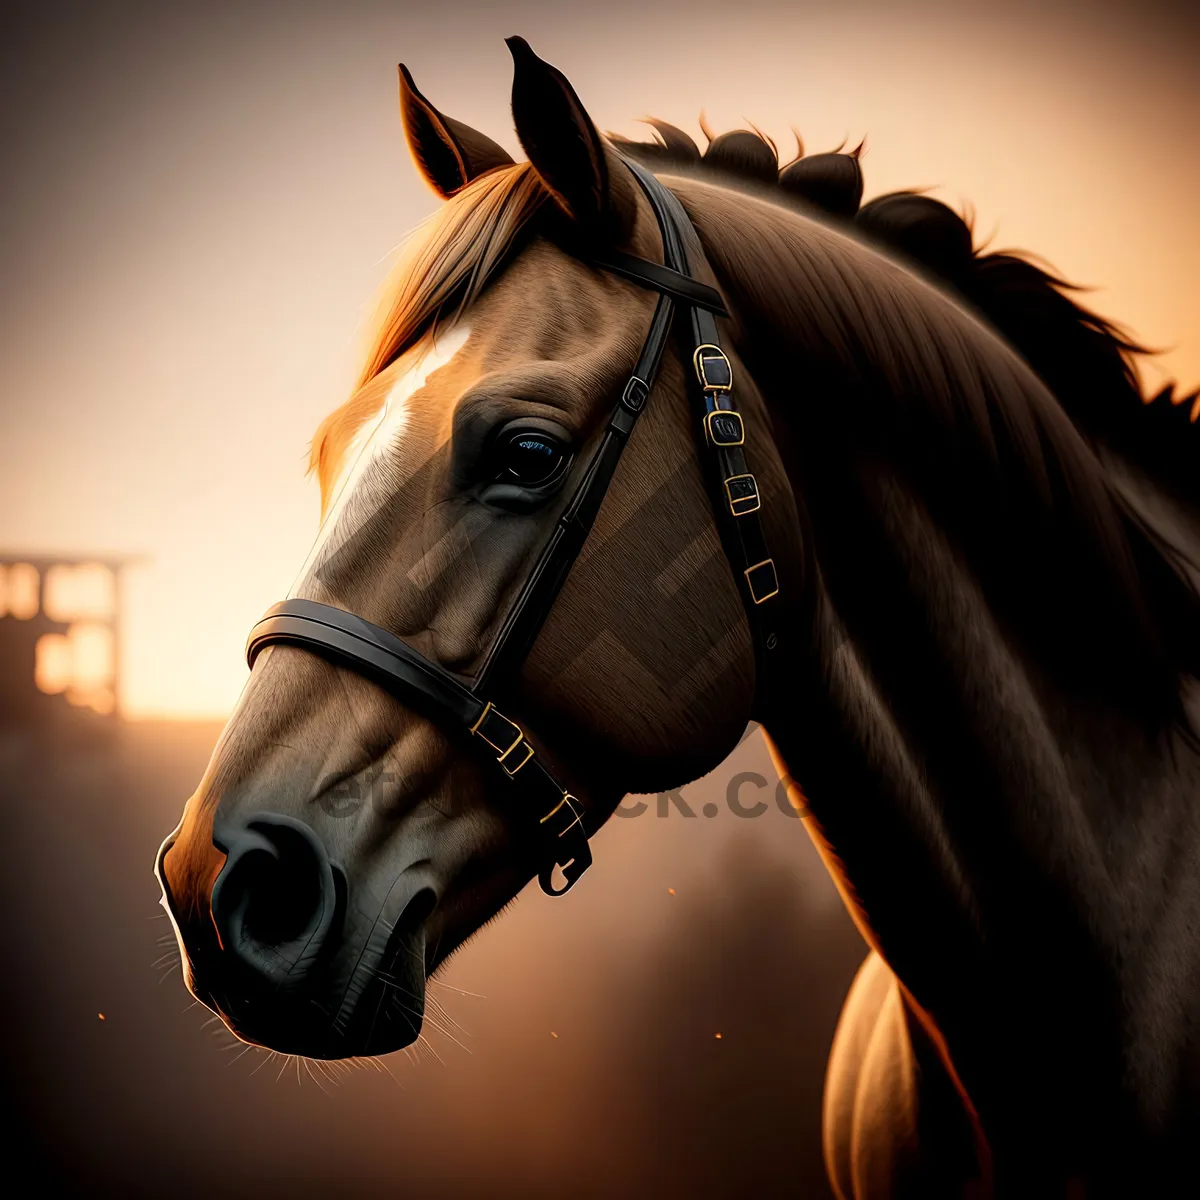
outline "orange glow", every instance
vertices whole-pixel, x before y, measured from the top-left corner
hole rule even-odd
[[[116,708],[115,696],[111,688],[103,687],[88,689],[83,689],[72,687],[67,690],[66,697],[69,703],[76,706],[90,708],[94,711],[103,715],[110,715]]]
[[[103,624],[77,622],[69,627],[67,634],[47,634],[38,639],[35,649],[35,683],[40,690],[48,694],[66,693],[69,703],[107,714],[115,709],[115,697],[112,686],[115,670],[114,641],[112,631]]]
[[[112,570],[101,564],[84,564],[79,566],[57,565],[47,570],[43,595],[43,610],[51,620],[65,622],[82,619],[109,619],[114,615],[116,596],[115,579]]]
[[[68,639],[62,634],[47,634],[38,639],[35,649],[35,683],[42,692],[49,694],[58,694],[66,690],[70,683],[72,674],[72,654]]]
[[[809,812],[809,807],[806,795],[797,783],[789,777],[786,781],[786,793],[789,804],[794,810],[803,816]]]
[[[719,1032],[714,1034],[715,1040],[722,1040],[723,1035]]]
[[[40,579],[38,570],[28,563],[17,563],[8,568],[6,585],[4,589],[4,612],[18,620],[30,620],[39,612],[39,601]]]
[[[79,621],[69,627],[67,636],[71,646],[73,664],[72,681],[76,687],[86,690],[98,687],[111,681],[114,673],[114,641],[112,632],[106,625]]]
[[[676,896],[675,888],[668,888],[667,891],[670,896]]]

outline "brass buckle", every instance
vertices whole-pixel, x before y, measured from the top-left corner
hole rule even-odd
[[[508,776],[513,777],[534,755],[534,749],[529,742],[522,739],[520,744],[525,750],[524,757],[511,768],[505,763],[505,759],[517,747],[512,747],[499,757],[498,761]]]
[[[745,440],[744,424],[741,416],[736,410],[716,409],[705,414],[704,423],[706,437],[711,444],[718,447],[735,447],[743,445]]]
[[[694,351],[693,362],[696,373],[704,391],[727,392],[732,391],[732,367],[727,357],[718,345],[702,344]],[[711,369],[713,378],[708,377]]]
[[[555,816],[567,802],[567,793],[564,793],[558,804],[539,820],[539,824],[544,824]]]
[[[746,473],[732,476],[724,480],[730,511],[736,517],[757,511],[762,508],[756,480],[753,474]]]
[[[498,761],[502,762],[511,753],[525,740],[521,727],[506,717],[489,701],[477,721],[471,726],[470,731],[473,735],[479,736],[485,743],[498,753]],[[492,740],[480,729],[491,714],[502,721],[515,731],[516,736],[512,743],[505,748]]]
[[[534,748],[526,739],[523,731],[517,723],[506,717],[489,701],[477,721],[471,726],[470,731],[473,735],[478,736],[497,753],[497,760],[508,776],[514,776],[535,754]],[[495,718],[509,727],[515,734],[514,740],[505,747],[494,741],[483,731],[484,722],[490,717]],[[523,748],[524,754],[511,767],[507,761],[511,755],[518,754]]]
[[[564,792],[562,798],[554,808],[539,820],[539,824],[544,825],[554,817],[565,805],[569,807],[573,815],[573,820],[559,835],[560,837],[581,821],[581,813],[577,807],[579,799],[569,792]]]
[[[754,604],[758,605],[778,594],[779,586],[773,559],[768,558],[747,568],[743,571]],[[756,592],[754,574],[764,568],[769,570],[769,590],[765,591],[761,595]]]

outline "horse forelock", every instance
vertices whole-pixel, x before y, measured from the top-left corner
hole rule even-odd
[[[411,351],[420,354],[438,333],[452,327],[506,262],[525,226],[550,195],[529,163],[490,170],[441,206],[410,238],[383,287],[364,363],[350,398],[322,422],[312,440],[308,468],[320,481],[323,514],[328,510],[348,452],[360,430],[385,403]]]

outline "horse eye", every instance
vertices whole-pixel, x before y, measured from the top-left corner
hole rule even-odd
[[[505,482],[527,487],[540,487],[555,481],[565,469],[570,457],[566,448],[555,437],[539,431],[526,430],[517,432],[507,437],[498,449],[496,482]]]

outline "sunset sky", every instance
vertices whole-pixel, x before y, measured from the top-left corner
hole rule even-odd
[[[364,316],[396,246],[436,203],[411,169],[398,118],[395,63],[404,61],[433,102],[518,152],[507,106],[512,72],[503,36],[519,32],[570,77],[599,127],[636,135],[638,117],[653,113],[698,134],[699,111],[719,130],[754,122],[790,153],[793,124],[814,152],[867,136],[866,195],[921,185],[955,206],[973,205],[977,230],[999,246],[1033,249],[1073,280],[1096,286],[1092,304],[1165,352],[1147,378],[1200,382],[1200,236],[1196,229],[1200,134],[1197,19],[1163,4],[719,3],[697,0],[659,4],[147,4],[37,7],[37,16],[6,18],[0,91],[5,182],[0,203],[0,363],[0,551],[144,554],[127,575],[123,710],[129,716],[209,716],[228,712],[246,676],[241,647],[251,622],[287,590],[317,528],[318,490],[303,472],[308,440],[322,416],[344,399],[356,367]]]

